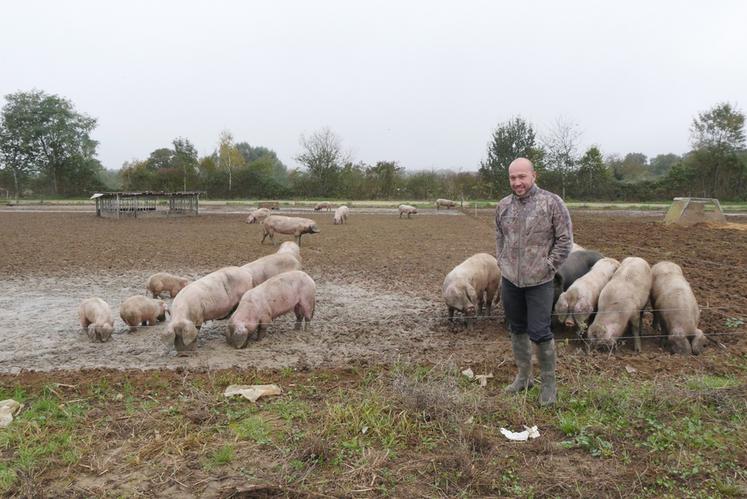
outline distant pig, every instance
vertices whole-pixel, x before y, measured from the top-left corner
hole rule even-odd
[[[706,336],[698,327],[700,311],[696,298],[679,265],[668,261],[656,263],[652,268],[653,281],[650,298],[654,311],[654,325],[667,335],[673,351],[678,354],[701,354],[706,342]]]
[[[484,305],[487,309],[487,315],[490,316],[493,300],[498,301],[500,290],[500,271],[495,257],[486,253],[478,253],[468,258],[447,274],[443,284],[443,296],[448,308],[449,323],[453,325],[455,311],[461,312],[466,325],[470,324],[471,318],[478,314],[482,315]]]
[[[441,207],[444,207],[448,209],[450,209],[457,206],[457,202],[447,199],[437,199],[435,203],[435,205],[438,211]]]
[[[589,272],[579,278],[564,292],[560,294],[554,309],[560,323],[567,327],[576,326],[579,333],[583,333],[588,326],[588,319],[596,309],[599,296],[604,286],[608,283],[620,264],[617,260],[610,258],[603,258],[595,263]]]
[[[254,210],[250,213],[246,219],[246,223],[250,224],[257,223],[262,223],[267,217],[271,215],[271,211],[266,208],[259,208]]]
[[[344,205],[342,205],[335,210],[333,221],[334,225],[346,223],[350,211],[348,207]]]
[[[556,271],[554,278],[554,303],[556,303],[561,293],[567,290],[575,280],[587,273],[597,261],[604,257],[596,251],[580,250],[571,252],[565,261]]]
[[[300,329],[304,320],[307,328],[314,314],[316,286],[312,278],[302,271],[291,271],[273,277],[244,294],[236,310],[230,319],[225,333],[227,342],[236,348],[244,348],[247,344],[249,338],[256,334],[256,340],[261,339],[262,334],[274,319],[289,312],[293,311],[296,318],[295,330]]]
[[[599,297],[597,313],[593,322],[588,331],[588,335],[593,344],[611,349],[615,346],[616,340],[624,334],[629,324],[634,337],[635,352],[641,351],[640,332],[643,310],[648,301],[652,283],[652,274],[650,266],[644,259],[636,257],[628,257],[623,260],[609,282],[602,290]]]
[[[110,340],[113,330],[113,321],[111,309],[108,303],[97,297],[92,297],[82,301],[79,306],[79,319],[81,328],[84,329],[91,341],[96,341],[105,342]]]
[[[334,204],[329,202],[319,202],[321,203],[317,203],[314,207],[314,211],[320,211],[324,209],[325,210],[330,211],[334,206]]]
[[[174,345],[178,353],[195,350],[198,331],[205,321],[226,318],[235,309],[244,293],[252,288],[253,282],[251,273],[241,268],[232,266],[222,268],[191,283],[180,292],[174,300],[171,307],[171,320],[161,339],[166,345]]]
[[[401,204],[398,208],[399,212],[399,217],[402,218],[402,214],[406,214],[408,219],[409,218],[411,214],[417,214],[417,208],[414,207],[410,205],[405,204]]]
[[[298,246],[293,242],[287,241],[282,244],[280,248],[276,253],[262,257],[242,266],[241,268],[251,273],[252,277],[253,285],[256,286],[281,273],[301,269],[301,263],[298,256]]]
[[[274,234],[276,233],[296,236],[297,243],[300,247],[301,236],[308,233],[312,234],[320,232],[315,222],[311,219],[296,217],[289,217],[277,215],[271,215],[265,219],[263,226],[264,230],[264,234],[261,243],[263,244],[268,235],[275,245]]]
[[[120,316],[125,323],[129,326],[130,331],[136,331],[138,326],[143,325],[151,326],[156,325],[158,321],[164,321],[169,310],[167,304],[163,301],[159,299],[154,299],[139,295],[135,295],[126,299],[120,306]]]
[[[146,296],[149,291],[154,298],[159,298],[163,292],[168,292],[171,298],[173,298],[185,287],[190,283],[189,279],[164,272],[160,272],[150,276],[147,281],[146,286]]]

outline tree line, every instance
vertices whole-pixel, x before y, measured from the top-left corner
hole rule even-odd
[[[729,103],[720,103],[694,117],[690,129],[690,151],[684,155],[662,154],[649,158],[640,153],[605,156],[599,145],[580,150],[581,133],[577,125],[559,118],[543,135],[538,134],[533,124],[519,116],[498,124],[489,137],[485,155],[477,171],[426,170],[409,172],[396,161],[356,162],[344,151],[340,137],[326,127],[300,139],[300,151],[294,159],[304,167],[289,170],[272,149],[235,140],[229,130],[219,133],[214,151],[202,158],[188,138],[176,137],[170,144],[152,151],[146,159],[125,162],[118,171],[106,170],[96,156],[97,142],[90,137],[97,120],[76,110],[69,99],[35,90],[6,95],[0,118],[0,191],[17,198],[27,196],[82,196],[105,190],[205,191],[210,198],[286,198],[405,199],[429,200],[439,197],[458,199],[497,199],[509,193],[507,167],[514,158],[522,156],[534,161],[540,185],[570,200],[627,201],[667,200],[675,196],[716,197],[725,200],[747,200],[747,152],[745,148],[745,114]]]

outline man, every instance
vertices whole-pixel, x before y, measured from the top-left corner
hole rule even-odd
[[[537,343],[542,382],[539,400],[541,405],[550,405],[556,402],[555,360],[555,345],[551,328],[551,317],[554,294],[553,278],[556,271],[569,255],[573,241],[570,214],[560,197],[540,188],[535,184],[536,176],[532,163],[526,158],[518,158],[509,165],[509,179],[513,193],[499,201],[496,213],[496,243],[498,264],[501,270],[501,298],[510,329],[513,352],[518,369],[518,373],[513,383],[505,388],[507,392],[516,393],[532,386],[531,360],[532,356],[531,342]]]

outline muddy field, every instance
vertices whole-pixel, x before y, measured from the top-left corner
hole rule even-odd
[[[264,339],[240,351],[227,346],[223,337],[224,321],[209,322],[201,331],[197,353],[189,357],[177,357],[157,340],[164,324],[130,333],[117,316],[113,341],[103,345],[89,343],[76,324],[77,303],[95,294],[111,304],[116,317],[119,304],[129,295],[142,293],[149,274],[163,270],[196,278],[225,265],[240,265],[275,250],[270,244],[260,245],[261,226],[244,224],[242,212],[206,214],[193,218],[102,220],[89,212],[59,213],[0,213],[0,271],[4,289],[0,299],[0,327],[4,341],[0,354],[0,372],[108,367],[113,368],[335,367],[406,360],[436,362],[449,358],[461,362],[506,355],[508,346],[500,306],[494,318],[481,320],[472,331],[453,333],[446,327],[440,289],[444,275],[465,257],[478,251],[494,252],[490,211],[465,214],[452,211],[442,216],[416,216],[410,221],[388,214],[354,214],[347,226],[333,226],[330,214],[312,214],[321,227],[321,234],[303,236],[302,253],[305,269],[318,284],[317,309],[312,331],[295,332],[290,318],[278,320]],[[574,212],[576,242],[613,257],[642,256],[652,263],[666,258],[681,264],[702,306],[702,329],[723,344],[742,350],[741,338],[724,325],[729,318],[743,316],[747,306],[747,231],[739,230],[747,220],[733,217],[728,228],[706,227],[684,228],[666,227],[658,222],[660,215]],[[658,342],[649,338],[644,351],[660,360],[670,358]],[[559,336],[575,342],[571,333]]]

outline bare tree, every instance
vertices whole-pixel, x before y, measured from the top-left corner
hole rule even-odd
[[[549,129],[546,134],[542,136],[541,141],[546,151],[545,158],[545,164],[548,169],[557,172],[560,176],[562,191],[562,196],[565,200],[567,182],[577,167],[578,159],[578,147],[582,134],[578,127],[578,125],[562,117],[558,117],[553,125]]]
[[[350,155],[342,150],[341,141],[337,135],[327,127],[315,132],[308,138],[301,134],[300,141],[303,150],[295,159],[306,167],[311,178],[316,185],[316,194],[331,196],[336,194],[339,174],[344,164],[350,161]]]

